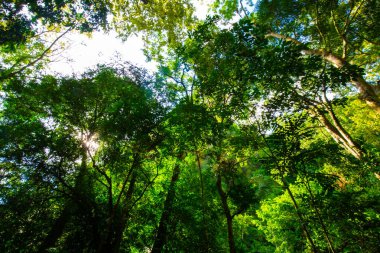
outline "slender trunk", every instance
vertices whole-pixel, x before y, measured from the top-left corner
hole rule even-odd
[[[116,203],[111,207],[109,215],[107,222],[107,227],[103,238],[99,244],[97,251],[98,253],[115,252],[119,252],[120,243],[122,238],[122,234],[124,230],[129,213],[129,203],[131,203],[137,177],[135,170],[139,167],[140,163],[140,158],[138,154],[135,154],[131,167],[123,183],[122,188],[119,193],[117,199]],[[126,186],[129,181],[129,185],[127,191],[125,192]],[[125,196],[125,202],[121,201],[123,196]],[[110,191],[109,194],[113,194]],[[123,206],[123,202],[125,205]],[[110,205],[110,203],[107,204]]]
[[[317,109],[318,110],[315,110],[318,117],[320,121],[325,128],[336,142],[341,145],[351,154],[356,158],[360,160],[363,156],[363,152],[361,151],[360,147],[355,144],[352,139],[346,131],[345,130],[345,134],[340,131],[344,128],[340,125],[340,130],[334,125],[328,119],[325,114]],[[350,141],[346,140],[349,139]]]
[[[351,65],[342,58],[330,52],[323,49],[308,49],[304,44],[297,40],[283,35],[271,32],[266,35],[266,37],[271,37],[285,40],[293,43],[297,45],[303,45],[306,47],[301,52],[306,55],[317,55],[321,57],[332,64],[338,69],[345,68],[348,70],[353,66]],[[372,108],[378,113],[380,113],[380,99],[377,95],[375,90],[373,86],[366,82],[364,78],[360,75],[354,72],[350,72],[351,81],[356,87],[359,91],[362,100],[363,100]]]
[[[227,200],[227,196],[222,187],[222,178],[220,174],[218,172],[216,184],[217,188],[217,189],[221,199],[223,211],[224,211],[227,223],[228,233],[228,238],[230,253],[236,253],[234,238],[233,233],[233,226],[232,222],[233,218],[230,211]]]
[[[334,124],[334,125],[339,132],[339,133],[350,148],[357,154],[357,158],[360,160],[363,156],[364,154],[363,150],[359,147],[357,143],[355,143],[351,136],[343,127],[340,123],[339,119],[336,116],[331,106],[331,105],[327,107],[327,110]]]
[[[281,179],[283,184],[289,195],[290,196],[294,206],[296,210],[297,215],[301,224],[302,229],[304,233],[312,248],[312,250],[314,253],[318,252],[313,240],[309,232],[307,227],[306,222],[303,217],[302,212],[301,212],[293,194],[290,189],[287,183],[283,177]]]
[[[124,207],[120,206],[117,207],[117,210],[114,210],[113,217],[110,218],[110,224],[107,230],[106,238],[100,245],[97,251],[99,253],[117,253],[120,251],[120,247],[124,231],[129,217],[130,211],[130,205],[135,188],[137,177],[137,173],[133,172],[128,188],[127,192],[125,193],[126,199],[126,203],[127,203]]]
[[[206,252],[208,251],[209,247],[209,238],[206,220],[205,215],[206,210],[205,209],[204,190],[204,185],[202,171],[200,159],[199,154],[200,153],[196,152],[197,163],[199,174],[200,183],[201,195],[202,214],[203,227],[203,231],[205,236],[206,241],[205,242],[205,246]]]
[[[306,187],[309,193],[311,200],[310,202],[312,207],[315,211],[316,215],[321,226],[324,234],[324,236],[328,245],[329,249],[332,253],[335,253],[335,251],[326,226],[321,216],[318,208],[315,204],[315,200],[314,195],[311,190],[308,179],[306,179]]]
[[[134,194],[136,182],[137,180],[137,174],[133,173],[128,189],[126,193],[126,204],[122,211],[121,215],[121,219],[117,226],[115,226],[115,235],[112,244],[112,253],[118,253],[120,250],[120,246],[123,238],[123,234],[127,224],[130,214],[133,194]]]
[[[108,212],[111,216],[112,213],[113,207],[113,193],[112,184],[112,180],[110,177],[109,184],[109,185],[107,189],[108,195]]]
[[[169,221],[170,216],[173,208],[173,204],[175,197],[175,186],[177,181],[178,181],[180,173],[180,167],[178,163],[174,167],[170,184],[164,205],[164,209],[160,219],[159,225],[151,253],[158,253],[162,252],[162,250],[166,242],[167,234],[167,229]]]

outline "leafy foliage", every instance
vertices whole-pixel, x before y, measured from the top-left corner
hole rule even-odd
[[[211,8],[222,16],[210,16],[201,22],[193,16],[193,4],[186,1],[147,0],[149,1],[3,1],[0,5],[0,29],[4,35],[0,40],[0,70],[0,252],[7,252],[337,252],[377,252],[380,222],[379,189],[379,112],[368,106],[368,94],[376,103],[377,53],[377,1],[303,1],[261,0],[253,10],[253,1],[214,1]],[[100,28],[117,29],[122,38],[141,31],[148,44],[146,55],[160,59],[159,71],[153,74],[127,63],[117,63],[112,66],[99,66],[79,76],[59,77],[43,74],[45,57],[53,50],[54,42],[49,46],[39,34],[40,28],[55,33],[69,28],[89,32]],[[239,20],[234,23],[225,23],[229,19]]]

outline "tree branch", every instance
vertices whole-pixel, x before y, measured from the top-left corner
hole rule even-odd
[[[323,59],[332,64],[337,68],[340,69],[344,67],[351,67],[351,65],[342,58],[324,49],[310,49],[306,47],[306,45],[299,41],[290,37],[279,34],[271,32],[265,36],[266,38],[271,37],[280,39],[291,42],[297,45],[304,45],[305,48],[301,50],[301,53],[305,55],[314,55],[321,56]],[[368,83],[365,80],[362,76],[354,71],[350,71],[349,73],[351,80],[352,84],[356,86],[360,93],[363,100],[378,113],[380,113],[380,100],[375,91],[373,87]]]
[[[18,70],[5,75],[5,76],[0,77],[0,81],[5,80],[9,78],[11,78],[22,72],[26,69],[32,66],[46,56],[46,55],[58,41],[70,31],[73,29],[74,29],[74,27],[70,27],[70,28],[60,35],[51,43],[49,47],[44,50],[38,57],[29,63],[19,69]]]

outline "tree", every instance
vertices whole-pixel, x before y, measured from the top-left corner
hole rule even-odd
[[[192,5],[183,1],[144,1],[133,0],[96,3],[90,1],[2,3],[10,12],[4,11],[2,23],[26,28],[0,45],[2,54],[0,127],[0,251],[9,252],[146,252],[377,252],[379,220],[378,168],[380,153],[378,113],[358,98],[358,92],[348,84],[360,82],[361,68],[376,69],[376,36],[371,29],[377,27],[373,21],[377,14],[370,8],[375,1],[260,1],[254,10],[252,1],[215,1],[211,7],[222,15],[199,21],[192,17]],[[83,29],[93,30],[104,24],[110,29],[116,28],[122,37],[142,30],[148,45],[145,53],[160,60],[159,71],[153,75],[129,64],[117,62],[112,66],[99,66],[79,76],[57,77],[33,73],[32,69],[43,69],[44,60],[60,37],[48,46],[38,32]],[[103,7],[115,16],[102,20],[85,13]],[[222,23],[237,15],[242,16],[237,23]],[[367,84],[373,84],[375,74],[365,76]],[[345,59],[344,66],[337,67],[336,59]],[[167,48],[156,51],[166,41]],[[24,36],[18,43],[12,39]]]
[[[107,27],[107,16],[110,12],[109,2],[105,1],[95,3],[91,1],[78,1],[74,0],[62,1],[58,0],[54,1],[11,1],[7,0],[1,2],[0,9],[0,31],[2,34],[0,41],[0,52],[2,59],[0,67],[0,81],[2,82],[17,75],[22,75],[30,69],[34,70],[41,68],[41,63],[53,52],[58,41],[60,41],[65,34],[73,30],[77,30],[81,32],[90,32],[98,29]],[[55,37],[53,40],[49,36]]]
[[[376,84],[372,85],[364,79],[362,70],[357,67],[370,69],[378,65],[372,56],[378,51],[379,39],[372,31],[378,29],[378,25],[379,13],[375,11],[378,6],[378,1],[325,1],[321,2],[299,1],[270,1],[264,0],[259,2],[256,21],[260,24],[266,24],[268,29],[267,37],[284,40],[300,46],[300,50],[304,55],[319,56],[325,61],[344,71],[350,76],[351,82],[356,87],[360,94],[362,99],[368,103],[373,109],[379,112],[380,105],[377,88]]]
[[[36,66],[44,60],[48,60],[57,43],[67,33],[71,31],[78,31],[82,33],[90,33],[96,30],[108,31],[112,28],[116,30],[126,40],[131,34],[144,33],[145,42],[155,48],[154,44],[158,43],[162,46],[167,43],[176,44],[185,28],[192,26],[193,18],[193,8],[191,3],[182,0],[172,1],[142,1],[138,0],[124,1],[86,1],[68,0],[62,1],[58,0],[52,1],[7,1],[2,2],[0,9],[0,31],[3,35],[0,41],[0,54],[5,59],[0,66],[0,81],[4,81],[17,75],[23,74],[29,70],[37,69],[42,66]],[[52,41],[46,39],[46,34],[58,33]],[[151,55],[159,55],[157,51]]]
[[[22,152],[16,138],[14,150],[9,150],[3,158],[4,163],[12,164],[17,168],[25,168],[27,173],[42,173],[42,178],[51,178],[52,182],[58,182],[62,187],[62,210],[58,215],[50,230],[41,244],[39,251],[44,251],[56,244],[65,231],[66,243],[70,243],[70,238],[83,229],[88,228],[95,233],[79,242],[78,248],[91,248],[100,252],[107,250],[118,251],[131,210],[155,179],[154,164],[146,163],[145,156],[154,156],[154,147],[160,143],[161,137],[154,132],[159,125],[163,111],[149,93],[148,81],[141,70],[133,67],[127,67],[117,72],[110,68],[104,68],[90,72],[81,79],[70,78],[58,80],[52,77],[46,77],[40,81],[20,82],[9,88],[9,92],[5,102],[5,116],[2,120],[4,129],[9,129],[9,122],[14,121],[28,125],[30,117],[34,117],[33,122],[43,131],[40,135],[48,139],[56,135],[61,136],[60,131],[64,130],[63,140],[67,139],[74,143],[73,156],[68,156],[64,153],[57,153],[55,146],[60,144],[55,140],[38,142],[41,146],[27,154]],[[84,227],[74,227],[80,231],[70,230],[69,224],[80,217],[84,219]],[[29,159],[41,165],[27,169],[26,163]],[[25,117],[12,119],[21,111],[25,112]],[[12,157],[20,150],[19,162]],[[28,179],[23,184],[32,186],[34,181]],[[16,132],[15,138],[26,132]],[[69,246],[64,244],[56,246],[65,248]],[[8,203],[8,196],[4,196],[4,201]],[[33,129],[29,136],[35,136]],[[41,166],[46,169],[39,172]],[[95,196],[105,196],[99,199]],[[53,187],[52,193],[56,194]],[[41,183],[38,179],[36,183]]]

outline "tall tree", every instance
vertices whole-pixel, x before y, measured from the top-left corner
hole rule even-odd
[[[367,73],[369,69],[378,69],[378,62],[375,55],[379,48],[378,36],[373,31],[378,30],[379,26],[377,21],[380,17],[378,11],[379,5],[378,1],[340,1],[334,0],[311,2],[313,1],[272,1],[264,0],[259,2],[256,21],[260,24],[266,24],[268,28],[267,37],[284,40],[300,46],[300,50],[304,55],[319,56],[325,61],[344,71],[350,76],[351,82],[358,90],[362,99],[368,103],[372,108],[378,112],[380,111],[380,103],[377,85],[365,80],[364,74],[359,67],[363,68]]]
[[[74,156],[68,157],[63,153],[58,155],[55,146],[60,144],[53,140],[41,143],[41,148],[26,154],[16,146],[3,156],[4,161],[22,168],[26,166],[25,162],[29,159],[39,161],[46,169],[41,171],[42,175],[62,184],[65,202],[60,213],[40,247],[40,251],[44,251],[56,244],[63,232],[74,233],[68,226],[71,221],[83,214],[94,233],[83,240],[91,240],[94,245],[86,246],[88,241],[77,247],[99,247],[99,251],[110,250],[118,252],[130,211],[153,182],[155,169],[144,163],[145,158],[161,142],[161,137],[153,131],[159,126],[163,111],[151,95],[148,89],[149,82],[141,71],[134,67],[125,67],[118,74],[130,72],[128,76],[119,77],[116,70],[104,68],[87,73],[82,79],[68,78],[58,80],[52,77],[46,77],[40,81],[18,83],[13,86],[8,86],[9,92],[5,102],[5,115],[2,119],[2,129],[8,129],[8,122],[16,120],[22,124],[29,124],[30,117],[34,117],[34,122],[48,133],[40,133],[48,139],[55,135],[61,135],[62,128],[64,134],[61,138],[68,138],[78,145],[73,151],[78,153]],[[22,118],[15,118],[15,112],[24,111],[26,115]],[[105,195],[105,199],[97,200],[94,193]],[[20,151],[20,160],[14,160],[14,153]],[[107,207],[108,213],[102,210],[105,202]],[[33,181],[26,180],[24,184],[33,184]],[[46,155],[36,160],[40,156],[38,152]],[[39,170],[32,167],[31,171]],[[37,134],[32,131],[31,136]],[[79,157],[81,162],[76,162]],[[19,136],[22,132],[16,132]]]

